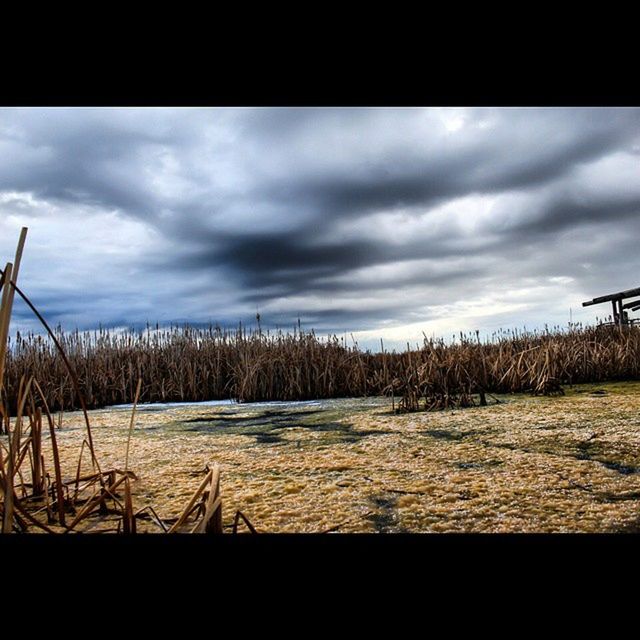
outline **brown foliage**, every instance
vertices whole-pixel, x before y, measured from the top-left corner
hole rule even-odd
[[[483,344],[474,333],[447,345],[443,340],[425,339],[422,348],[398,353],[363,351],[335,337],[320,339],[313,332],[273,333],[240,329],[228,332],[216,327],[198,328],[188,327],[163,329],[149,327],[143,332],[116,333],[102,329],[91,333],[55,333],[78,377],[78,386],[89,408],[134,402],[137,380],[141,380],[140,402],[176,402],[234,398],[240,401],[298,400],[388,394],[400,397],[399,410],[436,409],[469,405],[486,400],[486,393],[530,392],[537,394],[563,393],[560,385],[622,379],[637,379],[640,371],[640,332],[637,327],[594,327],[538,332],[499,332]],[[51,411],[78,409],[80,395],[51,341],[35,334],[18,335],[8,352],[6,378],[7,395],[13,412],[17,411],[17,393],[22,377],[36,374]]]

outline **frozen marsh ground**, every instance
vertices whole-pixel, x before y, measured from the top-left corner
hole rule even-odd
[[[499,396],[501,404],[459,410],[393,415],[388,397],[283,403],[240,404],[217,402],[182,405],[144,405],[138,408],[132,439],[129,466],[139,478],[132,484],[136,509],[151,503],[162,518],[177,516],[201,481],[206,462],[220,463],[224,526],[228,529],[239,508],[261,532],[612,532],[640,531],[640,382],[588,384],[566,389],[565,397]],[[123,467],[131,408],[124,406],[90,412],[97,455],[104,467]],[[65,414],[61,430],[57,432],[64,476],[73,478],[84,433],[81,413]],[[91,471],[87,455],[83,464]]]

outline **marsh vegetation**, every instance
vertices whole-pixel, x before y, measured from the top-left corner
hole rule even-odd
[[[640,328],[578,327],[533,332],[501,331],[481,342],[477,334],[459,335],[450,343],[425,337],[422,347],[399,352],[364,351],[335,336],[322,339],[312,331],[272,332],[242,328],[232,331],[210,326],[205,328],[183,327],[147,327],[144,331],[115,332],[102,329],[94,332],[55,332],[79,380],[76,387],[52,339],[34,334],[19,335],[12,341],[7,355],[6,378],[7,397],[14,412],[21,377],[35,373],[51,411],[80,409],[80,393],[89,409],[132,402],[138,379],[142,380],[140,402],[187,402],[231,398],[244,402],[269,401],[292,401],[346,397],[391,396],[396,410],[409,411],[469,406],[491,402],[490,394],[529,392],[538,395],[561,394],[563,385],[620,380],[637,380],[640,376]]]

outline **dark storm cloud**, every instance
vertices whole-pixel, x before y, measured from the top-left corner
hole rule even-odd
[[[357,294],[377,292],[383,295],[394,297],[398,295],[398,279],[389,279],[385,281],[369,281],[369,282],[327,279],[320,276],[316,278],[301,278],[293,282],[287,281],[285,285],[278,289],[269,289],[270,285],[265,285],[264,290],[253,289],[241,298],[245,301],[252,303],[263,303],[273,298],[276,291],[279,296],[305,293],[308,289],[310,284],[315,292],[328,294],[345,292]],[[431,273],[428,269],[416,274],[404,276],[400,279],[403,287],[428,284],[432,287],[441,285],[446,287],[469,278],[469,269],[453,269],[443,273]],[[487,272],[486,268],[479,269],[475,268],[474,273],[475,277],[483,276]]]
[[[355,158],[350,172],[320,171],[298,182],[292,181],[286,175],[255,194],[279,201],[315,207],[325,216],[359,215],[365,212],[391,207],[420,205],[427,207],[439,201],[472,193],[487,193],[532,187],[562,177],[576,165],[602,156],[613,149],[626,146],[632,136],[637,136],[640,123],[640,110],[624,109],[616,110],[606,109],[506,110],[498,111],[501,122],[497,131],[485,136],[474,134],[471,144],[439,149],[433,154],[416,154],[409,144],[419,142],[401,130],[398,137],[406,137],[407,147],[384,154]],[[299,132],[304,124],[310,129],[318,125],[313,118],[322,118],[322,113],[315,110],[304,112],[284,110],[276,118],[270,113],[258,113],[252,132],[276,145],[279,138],[289,139],[291,132]],[[332,125],[338,128],[352,126],[359,116],[364,123],[371,115],[367,109],[344,113],[332,111]],[[410,111],[393,111],[396,118],[409,120]]]
[[[0,109],[0,223],[13,230],[21,217],[36,231],[47,226],[51,256],[40,265],[37,294],[53,320],[77,317],[83,324],[183,318],[234,323],[251,317],[260,306],[265,323],[288,325],[298,317],[325,330],[372,330],[384,323],[410,323],[431,318],[430,305],[464,304],[497,296],[500,291],[537,290],[554,278],[573,296],[596,287],[618,288],[609,257],[638,272],[638,252],[627,236],[638,231],[640,211],[640,109],[357,109]],[[48,280],[42,269],[59,268],[54,249],[57,236],[73,247],[72,233],[84,244],[73,258],[79,281],[71,290],[70,267]],[[539,304],[535,292],[527,304]],[[111,279],[105,271],[118,268]]]
[[[5,115],[7,119],[19,125],[21,136],[9,135],[4,139],[16,152],[10,163],[3,164],[0,174],[0,189],[14,191],[28,191],[39,197],[67,202],[79,202],[102,205],[108,208],[120,208],[132,214],[140,213],[149,205],[148,194],[144,194],[136,184],[134,175],[130,181],[114,180],[114,168],[129,162],[141,146],[155,141],[153,137],[141,132],[122,131],[105,118],[88,123],[82,111],[77,112],[77,117],[67,113],[67,118],[55,110],[36,118],[34,112],[18,110]]]
[[[222,241],[217,251],[193,251],[178,261],[179,268],[188,272],[193,270],[212,269],[217,265],[223,265],[231,277],[235,276],[246,292],[242,299],[252,302],[263,302],[273,297],[274,291],[281,297],[303,292],[314,291],[318,293],[383,288],[385,283],[333,282],[329,278],[374,265],[405,262],[410,260],[444,258],[458,254],[457,250],[448,246],[445,240],[436,245],[425,245],[420,239],[397,246],[391,246],[383,240],[340,240],[329,243],[318,243],[306,230],[285,234],[251,234],[226,238]],[[467,274],[464,270],[435,276],[428,273],[402,279],[403,285],[426,282],[445,284]],[[399,282],[390,282],[386,286],[397,287]]]
[[[556,234],[563,230],[578,227],[584,227],[594,225],[593,233],[600,233],[607,231],[601,227],[623,225],[634,221],[640,214],[640,194],[633,197],[621,197],[619,201],[596,202],[583,202],[566,199],[551,203],[549,207],[541,207],[531,219],[525,221],[510,229],[509,234],[513,240],[530,238],[533,234],[540,235]]]

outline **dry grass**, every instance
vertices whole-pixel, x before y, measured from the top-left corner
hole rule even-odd
[[[640,330],[636,327],[623,328],[604,326],[537,332],[501,332],[483,344],[477,337],[461,335],[459,343],[447,345],[442,341],[424,339],[423,349],[399,355],[402,364],[394,363],[397,374],[392,383],[394,392],[401,396],[400,410],[438,409],[486,404],[486,394],[491,393],[516,393],[527,392],[537,395],[563,394],[562,385],[621,380],[637,380],[640,375]]]
[[[90,408],[133,402],[137,379],[142,379],[141,402],[196,401],[234,397],[243,401],[324,398],[367,394],[372,389],[361,353],[355,348],[345,348],[337,337],[323,342],[312,333],[296,332],[292,334],[239,330],[231,332],[212,327],[204,329],[175,327],[118,334],[104,330],[88,333],[56,331],[56,337],[78,374],[80,390]],[[49,405],[55,410],[79,408],[79,394],[69,378],[53,341],[35,334],[18,335],[11,345],[7,366],[7,386],[9,397],[14,398],[20,378],[25,371],[37,371]],[[375,386],[381,392],[383,380]]]
[[[292,333],[239,330],[232,332],[216,328],[177,327],[116,334],[105,330],[84,333],[55,331],[55,340],[32,334],[17,336],[7,355],[7,392],[13,413],[17,408],[17,393],[22,377],[36,373],[51,411],[79,409],[84,396],[88,409],[133,402],[138,380],[142,380],[140,402],[178,402],[233,398],[243,401],[298,400],[379,395],[399,396],[398,410],[437,409],[484,404],[491,393],[524,392],[545,395],[562,393],[562,385],[609,380],[637,380],[640,373],[640,329],[601,326],[539,332],[500,332],[484,343],[475,335],[462,336],[452,344],[425,338],[422,349],[397,353],[360,351],[356,345],[348,347],[337,337],[322,340],[312,332],[296,331]],[[62,350],[68,355],[69,366],[59,357]],[[77,372],[77,381],[68,374],[69,368]]]

